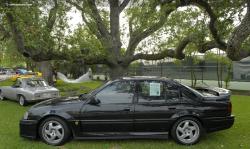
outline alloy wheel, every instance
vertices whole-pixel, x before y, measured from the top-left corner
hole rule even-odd
[[[20,96],[19,99],[19,104],[22,106],[24,106],[25,102],[25,100],[23,96]]]
[[[176,130],[176,135],[177,139],[186,144],[191,144],[197,140],[199,138],[200,134],[200,130],[199,126],[195,121],[191,120],[185,120],[183,121],[182,121],[177,125]]]
[[[65,133],[63,126],[59,122],[52,120],[47,122],[43,125],[42,130],[42,135],[45,141],[49,143],[50,144],[56,144],[62,141],[64,137],[64,131]]]

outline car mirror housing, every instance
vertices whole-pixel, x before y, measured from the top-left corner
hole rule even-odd
[[[86,93],[82,93],[84,94],[81,94],[80,93],[79,98],[83,98],[88,94]]]
[[[93,97],[90,97],[90,99],[88,103],[92,105],[98,105],[100,102],[100,100],[95,98],[96,97],[91,96]]]

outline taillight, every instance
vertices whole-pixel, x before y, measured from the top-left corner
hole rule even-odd
[[[232,103],[230,101],[228,104],[228,113],[231,114],[232,112]]]

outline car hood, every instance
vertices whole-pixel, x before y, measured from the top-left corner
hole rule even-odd
[[[78,98],[80,97],[61,97],[57,98],[51,99],[44,101],[43,101],[31,107],[34,108],[35,108],[47,106],[54,106],[52,107],[67,105],[65,106],[72,104],[77,104],[83,101]]]

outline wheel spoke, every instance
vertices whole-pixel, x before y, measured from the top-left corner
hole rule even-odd
[[[196,127],[194,126],[189,126],[189,127],[191,131],[196,130]]]
[[[63,127],[61,125],[57,125],[57,126],[52,127],[57,130],[61,129]]]
[[[56,137],[56,135],[50,135],[50,137],[48,138],[50,141],[54,141]]]
[[[47,135],[50,135],[50,131],[46,129],[44,130]]]
[[[189,135],[189,136],[191,140],[194,136],[193,132],[192,131]]]
[[[57,130],[55,131],[56,135],[59,139],[62,138],[62,133],[59,131]]]
[[[188,128],[189,126],[189,121],[186,121],[183,128]]]
[[[53,127],[53,123],[51,123],[53,122],[49,123],[49,130],[50,132]]]
[[[177,130],[182,133],[183,133],[183,127],[182,129],[179,125],[179,127],[177,127]]]
[[[180,136],[181,139],[185,139],[188,135],[184,133]]]

